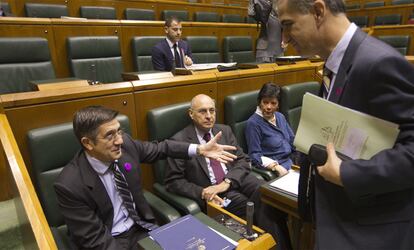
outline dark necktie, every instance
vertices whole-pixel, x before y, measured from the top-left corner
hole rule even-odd
[[[133,199],[127,183],[124,177],[117,167],[118,166],[118,162],[116,161],[111,164],[110,168],[113,172],[114,173],[115,185],[122,199],[124,205],[128,212],[130,217],[140,226],[145,229],[149,231],[153,230],[158,227],[158,226],[152,223],[142,220],[139,216],[133,205]]]
[[[220,162],[214,159],[210,158],[209,157],[210,165],[210,166],[212,169],[216,180],[216,184],[218,184],[222,182],[224,178],[225,174],[222,167]],[[203,138],[206,142],[209,142],[211,139],[211,137],[210,133],[206,133]]]
[[[333,76],[333,72],[328,69],[329,68],[324,67],[323,72],[323,98],[327,99],[331,83],[332,78]]]
[[[177,48],[177,44],[176,42],[173,46],[174,50],[174,56],[176,68],[181,68],[183,67],[181,62],[179,53]]]

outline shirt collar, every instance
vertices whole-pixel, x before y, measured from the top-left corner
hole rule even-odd
[[[194,125],[196,133],[196,134],[198,138],[200,143],[202,142],[207,143],[203,138],[205,134],[206,133],[200,130],[195,126]],[[211,136],[212,139],[213,136],[212,131],[210,128],[209,132]]]
[[[353,23],[351,23],[347,30],[342,37],[330,55],[327,60],[325,66],[328,69],[336,75],[338,72],[340,64],[344,56],[346,50],[354,34],[357,29],[357,26]]]
[[[174,43],[172,43],[167,37],[166,40],[170,48],[173,48]],[[177,45],[178,47],[178,43],[177,41]]]
[[[98,174],[103,175],[107,172],[111,163],[103,162],[91,156],[88,153],[84,152],[86,153],[86,157],[88,161],[92,167]]]

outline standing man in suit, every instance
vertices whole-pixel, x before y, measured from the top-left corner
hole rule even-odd
[[[306,197],[306,187],[308,183],[306,178],[300,182],[299,201],[313,200],[314,213],[311,217],[315,219],[316,229],[316,249],[414,249],[414,169],[414,69],[410,63],[394,49],[363,32],[347,19],[343,0],[278,0],[277,6],[283,30],[283,42],[293,45],[298,52],[307,56],[319,55],[326,60],[325,67],[330,84],[325,80],[320,93],[328,100],[343,106],[399,124],[400,133],[393,148],[381,151],[368,160],[357,160],[342,161],[337,157],[332,143],[327,145],[328,159],[325,165],[313,169],[301,168],[301,176],[311,176],[309,193],[313,193],[314,197]]]
[[[165,21],[165,25],[164,29],[166,34],[166,39],[161,41],[154,46],[152,50],[152,57],[153,69],[161,71],[171,71],[173,68],[174,63],[176,68],[184,68],[185,66],[189,66],[193,64],[191,57],[192,57],[191,49],[187,43],[181,39],[182,31],[182,27],[181,22],[178,18],[174,17],[170,17]]]
[[[123,134],[119,123],[116,118],[118,112],[101,106],[90,106],[77,111],[74,116],[73,123],[74,132],[82,147],[72,161],[65,166],[54,185],[58,200],[60,210],[63,215],[73,242],[81,249],[136,249],[138,240],[147,236],[147,232],[157,227],[153,213],[143,195],[141,184],[141,163],[150,163],[168,156],[186,158],[197,155],[208,155],[220,161],[231,161],[235,156],[223,150],[234,150],[236,147],[220,145],[216,143],[220,136],[214,138],[211,143],[204,145],[181,143],[167,140],[162,142],[146,142],[133,140],[129,135]]]
[[[230,127],[225,125],[215,124],[216,109],[214,101],[207,95],[201,94],[194,97],[191,102],[191,107],[189,111],[189,115],[193,123],[174,135],[171,139],[177,141],[181,141],[191,143],[208,143],[209,139],[221,131],[222,135],[220,142],[237,147],[237,158],[234,162],[227,164],[221,164],[207,157],[197,157],[190,159],[181,160],[168,158],[168,167],[166,173],[165,181],[168,191],[193,199],[199,204],[204,212],[206,209],[206,202],[211,201],[222,206],[224,197],[232,201],[225,209],[240,217],[244,217],[246,210],[246,202],[250,200],[255,203],[255,211],[254,216],[255,224],[272,234],[277,242],[277,249],[291,249],[290,245],[289,236],[286,224],[286,217],[284,213],[280,212],[261,202],[260,197],[260,186],[265,182],[258,179],[250,173],[251,169],[250,164],[247,157],[238,145]]]

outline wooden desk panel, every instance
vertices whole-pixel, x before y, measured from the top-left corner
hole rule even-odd
[[[365,8],[354,10],[349,10],[346,12],[347,16],[368,16],[369,21],[368,19],[369,25],[367,26],[373,26],[374,24],[375,16],[387,15],[394,14],[400,14],[402,17],[401,24],[407,24],[409,17],[414,9],[414,4],[409,4],[407,5],[396,5],[380,7],[370,8]]]

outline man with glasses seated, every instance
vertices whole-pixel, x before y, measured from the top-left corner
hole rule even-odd
[[[137,249],[137,241],[149,235],[147,233],[157,227],[154,215],[143,195],[141,184],[141,163],[151,163],[159,159],[169,157],[187,158],[198,155],[210,157],[222,162],[232,161],[236,156],[224,150],[235,150],[235,147],[220,145],[216,143],[220,138],[221,134],[213,138],[210,143],[201,145],[178,142],[166,140],[161,142],[148,142],[133,140],[128,134],[123,134],[117,119],[118,112],[101,106],[90,106],[77,111],[74,116],[73,123],[74,133],[83,147],[64,168],[54,184],[60,210],[63,215],[73,242],[81,249]]]
[[[239,147],[230,127],[226,125],[219,124],[215,124],[216,116],[216,109],[214,101],[207,95],[201,94],[194,97],[191,102],[191,106],[189,110],[189,115],[193,122],[185,128],[174,135],[171,139],[190,143],[199,143],[202,145],[209,142],[211,138],[221,132],[222,136],[219,142],[238,147],[236,152],[237,158],[233,162],[225,164],[204,156],[199,156],[189,159],[176,159],[168,158],[168,166],[166,173],[165,181],[168,191],[193,199],[199,204],[203,211],[206,211],[206,202],[211,201],[222,206],[230,212],[240,217],[245,217],[246,207],[246,201],[253,201],[255,204],[254,223],[271,234],[277,242],[277,249],[291,249],[286,222],[286,218],[285,214],[261,202],[260,197],[260,186],[265,183],[251,174],[250,164],[248,158]]]

